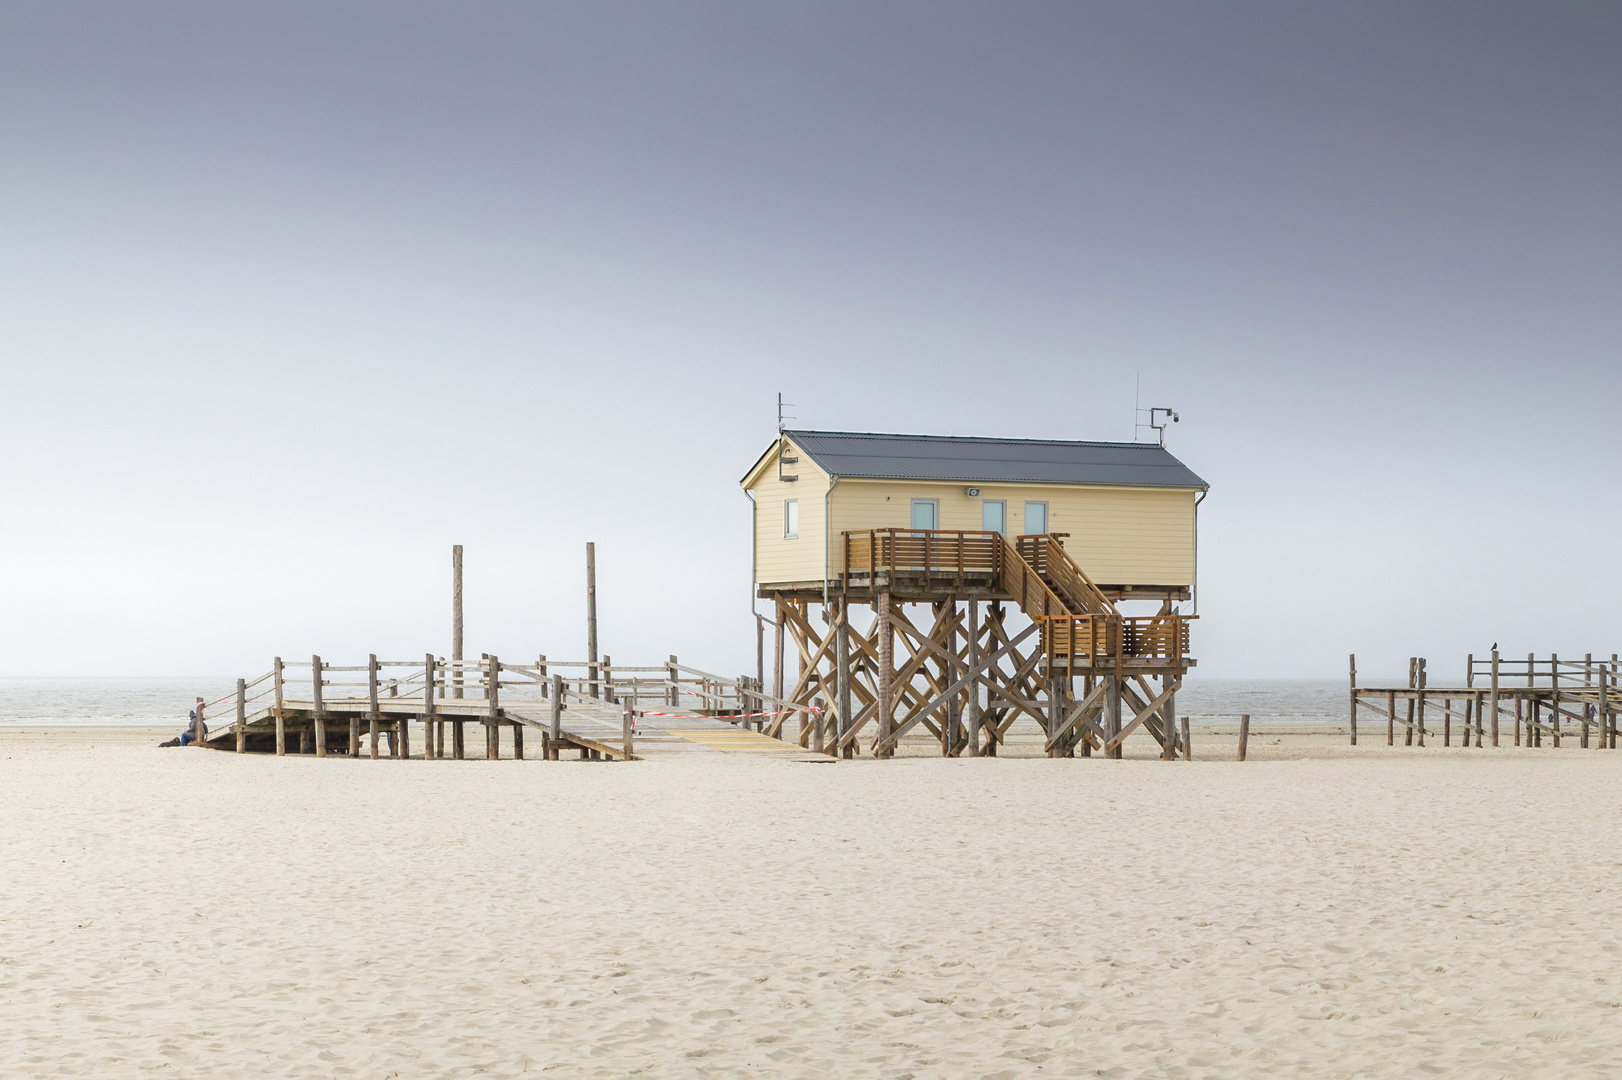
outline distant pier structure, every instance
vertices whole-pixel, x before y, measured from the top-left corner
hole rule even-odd
[[[1360,720],[1384,727],[1386,744],[1395,746],[1399,733],[1405,746],[1427,746],[1427,738],[1444,746],[1501,746],[1558,747],[1574,737],[1581,748],[1616,749],[1618,655],[1597,659],[1591,652],[1580,659],[1530,654],[1523,659],[1502,657],[1496,649],[1487,658],[1467,657],[1463,685],[1430,685],[1425,657],[1410,658],[1406,686],[1359,686],[1356,655],[1349,656],[1351,745],[1358,745]]]
[[[1155,738],[1164,758],[1190,757],[1186,718],[1179,724],[1175,697],[1190,667],[1190,604],[1197,596],[1197,509],[1209,486],[1159,444],[899,435],[783,429],[740,481],[753,502],[754,595],[771,603],[776,631],[769,696],[795,709],[776,716],[766,730],[826,755],[892,757],[902,737],[927,731],[945,755],[996,755],[1014,722],[1025,717],[1041,726],[1048,756],[1121,755],[1123,741],[1141,731]]]

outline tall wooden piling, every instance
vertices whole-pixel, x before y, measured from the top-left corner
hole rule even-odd
[[[599,698],[598,647],[597,602],[595,587],[596,583],[595,548],[594,542],[587,542],[586,547],[587,609],[587,653],[590,696],[594,699]]]
[[[235,752],[240,753],[246,752],[246,681],[240,677],[236,682],[236,709]]]
[[[1241,714],[1240,720],[1237,759],[1241,762],[1246,761],[1250,721],[1250,714]]]
[[[324,686],[323,665],[320,656],[316,655],[312,657],[313,713],[313,723],[316,757],[326,756],[326,735],[323,693]]]
[[[451,697],[459,699],[463,697],[462,677],[460,663],[463,659],[463,545],[453,545],[453,585],[451,661]]]
[[[850,655],[849,601],[841,601],[835,630],[835,669],[837,704],[836,723],[832,731],[832,744],[828,751],[834,756],[839,756],[844,735],[853,725]],[[843,750],[844,756],[851,757],[854,752],[854,745]]]

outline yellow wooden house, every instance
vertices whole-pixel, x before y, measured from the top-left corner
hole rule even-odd
[[[741,484],[754,503],[753,578],[760,596],[824,593],[846,582],[847,534],[870,530],[997,532],[1011,539],[1042,534],[1058,537],[1068,555],[1109,599],[1188,600],[1195,591],[1197,576],[1197,508],[1209,486],[1162,446],[1151,443],[1038,440],[783,430],[744,477]]]

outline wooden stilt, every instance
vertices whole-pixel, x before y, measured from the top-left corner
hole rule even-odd
[[[880,593],[878,605],[877,645],[878,651],[878,757],[889,757],[893,755],[893,749],[889,744],[894,722],[893,682],[894,668],[893,652],[894,636],[891,620],[891,594],[887,590]]]
[[[240,677],[237,681],[236,708],[235,752],[240,753],[246,752],[246,681]]]
[[[966,689],[967,754],[971,757],[979,757],[981,747],[981,719],[979,682],[975,680],[970,682]],[[967,665],[971,671],[979,666],[980,649],[979,600],[971,597],[967,605]]]
[[[497,656],[490,654],[485,657],[487,665],[485,679],[485,688],[487,704],[486,730],[487,758],[491,760],[500,760],[500,721],[501,713],[499,701],[500,673],[500,663]]]
[[[1387,742],[1388,746],[1394,746],[1394,736],[1396,712],[1395,699],[1395,695],[1394,691],[1388,691],[1388,721]]]

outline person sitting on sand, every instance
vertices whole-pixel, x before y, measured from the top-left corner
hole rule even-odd
[[[191,745],[196,740],[194,733],[199,727],[196,710],[191,710],[188,715],[188,724],[179,737],[158,744],[162,747],[183,746]],[[203,735],[206,736],[208,729],[204,722],[201,726]]]

